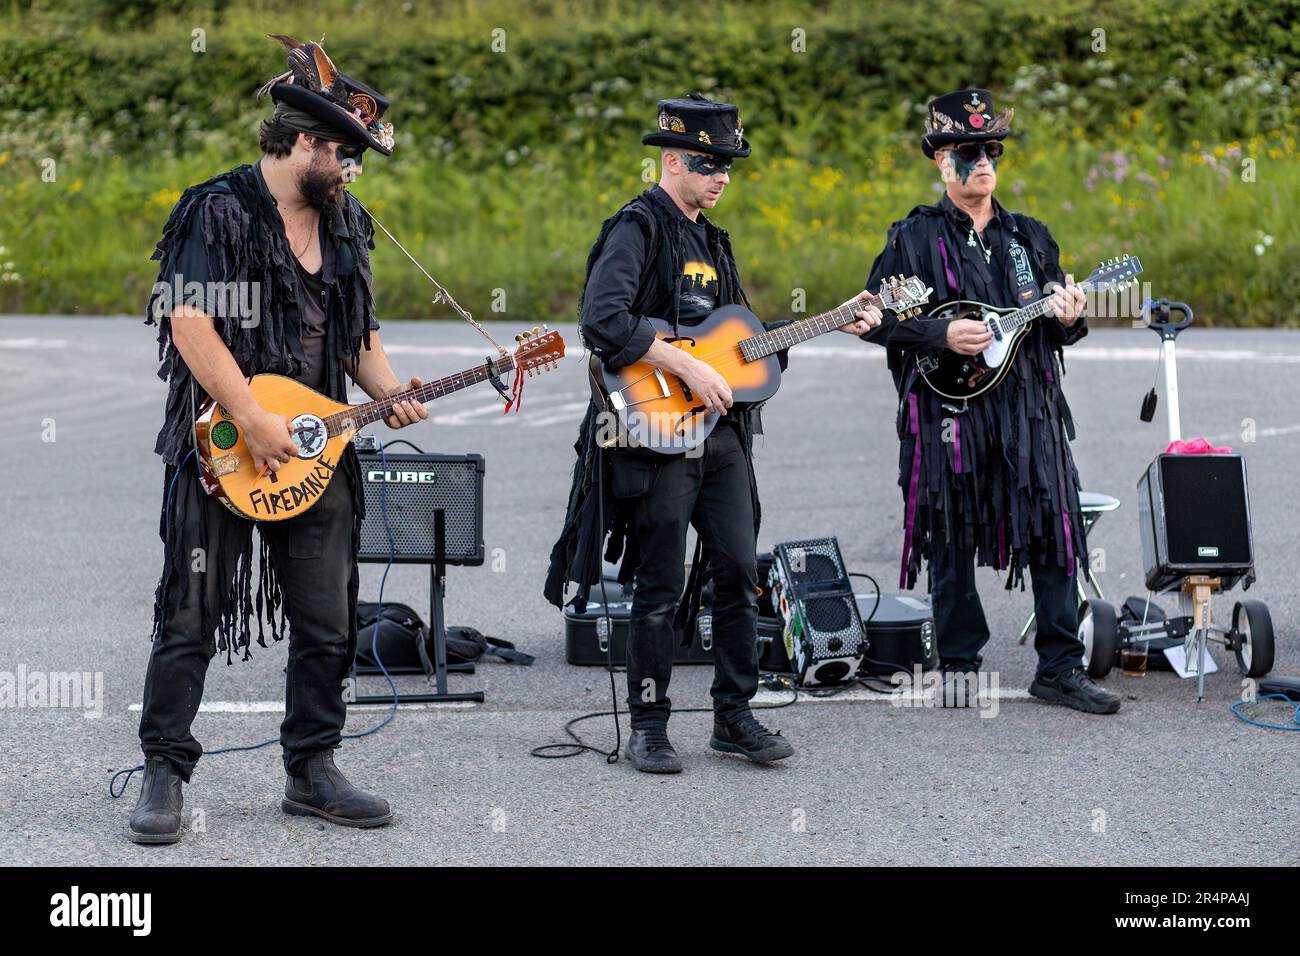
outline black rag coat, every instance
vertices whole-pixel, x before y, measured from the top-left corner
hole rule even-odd
[[[629,499],[616,499],[608,493],[612,454],[602,454],[595,440],[600,409],[593,397],[582,423],[574,446],[576,458],[566,515],[560,535],[552,549],[544,590],[545,598],[557,607],[564,607],[569,583],[577,586],[569,602],[580,613],[585,610],[592,587],[600,581],[602,543],[608,538],[604,560],[619,562],[619,580],[625,583],[633,579],[640,559]],[[625,219],[635,222],[643,232],[645,253],[636,294],[628,311],[634,315],[659,317],[677,324],[680,301],[678,287],[685,265],[687,244],[683,219],[652,188],[629,202],[605,222],[587,260],[584,291],[612,230]],[[729,234],[701,215],[718,278],[717,307],[734,303],[749,306],[736,269]],[[738,427],[749,468],[756,536],[761,516],[752,458],[753,436],[762,431],[759,406],[750,406],[734,417],[733,427]],[[675,626],[689,636],[705,572],[701,546],[697,544],[691,575],[678,610]],[[634,361],[637,356],[628,356],[628,343],[608,342],[583,330],[584,344],[603,360]]]
[[[904,497],[904,538],[899,587],[912,588],[932,543],[974,556],[979,564],[1009,571],[1005,586],[1023,585],[1023,572],[1033,562],[1053,562],[1070,571],[1088,555],[1079,505],[1079,480],[1069,443],[1075,436],[1073,419],[1062,388],[1063,348],[1087,334],[1086,318],[1067,329],[1050,314],[1032,322],[1006,379],[991,391],[963,403],[954,403],[930,390],[916,370],[917,352],[944,346],[947,323],[899,320],[890,313],[883,324],[862,337],[887,348],[887,361],[898,391],[899,482]],[[938,204],[918,206],[891,227],[885,247],[873,263],[866,287],[877,291],[884,276],[916,276],[936,291],[929,306],[968,298],[1001,307],[1016,306],[1015,291],[998,256],[986,271],[970,246],[970,219],[945,196]],[[1046,226],[1029,216],[1009,213],[994,199],[996,227],[985,232],[1004,246],[1013,235],[1026,250],[1040,290],[1050,281],[1064,283],[1059,249]]]
[[[190,555],[184,554],[176,520],[169,520],[169,495],[178,467],[195,467],[192,408],[207,400],[172,341],[171,308],[182,303],[196,305],[214,318],[214,327],[244,374],[276,373],[294,377],[301,374],[304,358],[296,265],[276,206],[256,164],[244,164],[186,190],[173,208],[151,259],[159,261],[159,274],[147,307],[145,323],[158,326],[159,377],[169,383],[164,418],[154,449],[166,463],[159,531],[164,543],[164,566],[155,597],[153,636],[158,637],[165,623],[167,584],[178,575],[182,601],[188,587]],[[355,199],[345,193],[345,203],[324,213],[323,279],[327,292],[325,393],[337,401],[346,401],[347,377],[343,361],[350,360],[354,368],[375,324],[369,258],[374,232],[371,221]],[[261,542],[259,583],[253,599],[252,533],[221,536],[222,546],[237,549],[237,571],[219,607],[202,607],[204,634],[217,634],[208,650],[249,655],[251,618],[257,617],[258,643],[265,647],[264,623],[278,641],[284,634],[283,604],[269,548]],[[357,550],[364,503],[358,459],[350,445],[340,464],[350,478],[354,503],[354,554]],[[240,299],[214,296],[212,284],[237,283],[244,304],[255,303],[256,312],[247,314],[230,306]],[[236,566],[235,562],[210,563],[212,567]],[[194,279],[203,288],[185,288]]]

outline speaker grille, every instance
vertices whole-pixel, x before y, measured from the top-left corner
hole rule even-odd
[[[1166,515],[1168,520],[1168,559],[1173,565],[1210,564],[1242,564],[1251,562],[1250,530],[1244,471],[1241,459],[1236,456],[1171,455],[1161,460],[1161,473]],[[1207,554],[1207,548],[1218,553]]]
[[[432,561],[435,557],[434,511],[444,510],[446,559],[449,564],[470,565],[483,564],[482,497],[483,458],[477,455],[388,455],[385,502],[398,561]],[[359,561],[387,561],[390,552],[381,501],[383,467],[378,455],[359,455],[366,503],[366,516],[361,526]]]

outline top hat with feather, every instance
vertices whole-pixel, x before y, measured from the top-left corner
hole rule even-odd
[[[1004,139],[1009,133],[1014,110],[1009,108],[995,115],[992,94],[985,89],[966,89],[932,98],[928,103],[926,125],[926,131],[921,140],[921,147],[927,158],[933,158],[938,148],[954,143]]]
[[[393,123],[380,122],[390,104],[378,91],[338,71],[319,43],[310,41],[303,43],[284,35],[268,35],[288,49],[288,71],[267,82],[258,92],[259,97],[269,92],[274,101],[307,113],[338,134],[339,141],[355,143],[372,149],[384,155],[390,155],[393,147]]]
[[[744,138],[737,107],[731,104],[713,102],[697,91],[684,99],[661,100],[658,105],[657,130],[643,135],[643,145],[690,149],[727,157],[744,158],[751,154],[750,144]]]

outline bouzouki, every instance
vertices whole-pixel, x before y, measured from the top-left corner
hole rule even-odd
[[[233,512],[257,521],[277,521],[296,517],[311,508],[324,493],[346,446],[362,426],[387,417],[396,403],[414,400],[423,404],[483,381],[491,381],[505,394],[500,375],[514,373],[516,398],[524,376],[552,368],[565,353],[561,333],[537,328],[516,338],[520,343],[514,353],[386,397],[356,406],[340,403],[288,377],[275,374],[258,374],[249,378],[249,386],[260,407],[289,418],[298,454],[276,471],[259,472],[245,444],[241,426],[221,404],[209,399],[198,414],[195,424],[202,487]]]
[[[915,313],[932,293],[918,278],[886,279],[878,295],[869,301],[853,303],[767,331],[753,313],[739,305],[721,306],[695,326],[680,327],[675,336],[671,323],[654,317],[648,318],[658,337],[711,366],[729,383],[735,403],[753,403],[768,400],[779,388],[781,373],[776,353],[855,321],[854,313],[869,304],[896,312],[901,317]],[[636,362],[616,371],[609,371],[595,354],[589,363],[594,397],[605,410],[616,417],[618,427],[599,442],[605,447],[623,443],[673,455],[694,449],[704,442],[721,416],[706,409],[678,377],[647,362]]]
[[[978,355],[964,355],[945,349],[917,354],[917,368],[929,387],[941,396],[960,401],[970,399],[993,389],[1004,379],[1013,362],[1020,343],[1035,318],[1050,314],[1050,296],[1045,296],[1022,308],[1001,308],[970,300],[958,300],[942,304],[914,321],[929,322],[969,319],[986,322],[993,335],[992,343]],[[1088,293],[1116,292],[1134,283],[1144,269],[1137,257],[1126,255],[1103,263],[1078,286]]]

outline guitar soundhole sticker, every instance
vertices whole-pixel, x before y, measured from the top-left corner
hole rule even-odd
[[[328,439],[327,428],[323,420],[316,416],[308,414],[303,414],[294,419],[292,423],[293,439],[299,448],[299,457],[305,459],[315,458],[325,449]]]
[[[230,449],[236,444],[238,437],[238,431],[235,425],[228,421],[220,421],[211,428],[211,440],[213,445],[222,450]]]

